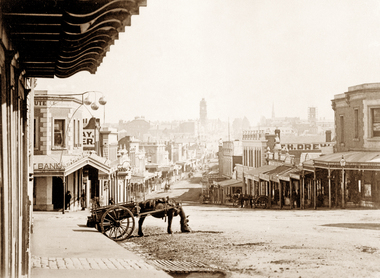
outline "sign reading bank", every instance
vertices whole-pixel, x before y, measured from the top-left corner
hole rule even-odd
[[[94,129],[83,129],[83,147],[85,150],[94,149],[95,149],[95,133]]]

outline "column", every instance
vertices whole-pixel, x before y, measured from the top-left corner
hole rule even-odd
[[[332,205],[331,202],[331,171],[329,167],[328,172],[328,178],[327,176],[328,180],[329,194],[329,208],[330,210]]]
[[[293,195],[293,181],[290,177],[289,182],[290,198],[290,209],[293,209],[293,202],[294,204]]]
[[[305,181],[305,177],[304,172],[303,170],[300,176],[300,186],[301,202],[301,209],[305,209],[305,200],[304,196],[305,197],[304,191]]]
[[[342,177],[341,188],[342,201],[341,208],[344,209],[345,207],[345,180],[344,167],[342,167]]]
[[[313,203],[314,209],[317,209],[317,191],[316,176],[316,169],[314,168],[313,184]]]
[[[278,180],[279,191],[279,195],[280,209],[281,209],[283,208],[282,203],[283,203],[282,201],[283,199],[282,184],[280,180]]]
[[[272,189],[271,191],[272,186],[271,185],[271,181],[266,182],[268,183],[268,197],[269,201],[268,204],[268,208],[271,208],[272,194]]]

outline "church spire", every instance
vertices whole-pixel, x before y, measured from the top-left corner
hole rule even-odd
[[[274,106],[274,101],[272,104],[272,119],[275,119],[275,115]]]

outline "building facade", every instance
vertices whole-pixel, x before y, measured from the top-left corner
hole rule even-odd
[[[108,162],[103,158],[90,151],[84,151],[83,148],[85,144],[83,134],[82,101],[74,97],[65,96],[50,94],[46,91],[36,91],[34,98],[34,157],[33,172],[34,176],[33,191],[33,206],[34,210],[42,210],[46,211],[57,210],[77,210],[82,208],[84,202],[86,207],[90,207],[90,200],[94,198],[102,195],[99,189],[99,172],[103,175],[109,176],[111,170]],[[71,198],[68,198],[67,192],[70,192]]]
[[[0,277],[30,277],[31,271],[30,240],[33,199],[34,145],[33,141],[34,127],[34,98],[35,78],[67,78],[80,71],[87,71],[94,74],[119,32],[124,30],[125,26],[130,24],[131,15],[139,14],[139,8],[146,5],[146,0],[136,1],[132,4],[122,1],[112,2],[108,0],[92,2],[67,2],[31,1],[21,0],[19,1],[2,1],[0,9],[0,29],[1,45],[0,49],[1,87],[0,142],[1,146],[0,161],[0,168],[2,180],[0,191],[0,250],[1,254],[0,267]],[[60,137],[57,132],[57,145]],[[103,36],[100,43],[99,35]],[[98,47],[94,48],[95,43]]]
[[[332,101],[332,105],[335,115],[336,137],[336,152],[333,154],[314,159],[313,164],[315,168],[316,183],[320,185],[321,190],[320,194],[324,197],[324,203],[331,207],[363,206],[374,207],[380,207],[380,166],[379,161],[380,151],[380,83],[372,83],[349,87],[347,92],[335,95]],[[306,167],[311,166],[306,164]]]

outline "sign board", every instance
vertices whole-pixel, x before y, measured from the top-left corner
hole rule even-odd
[[[94,129],[83,129],[83,147],[87,149],[91,148],[95,149],[95,134]]]

